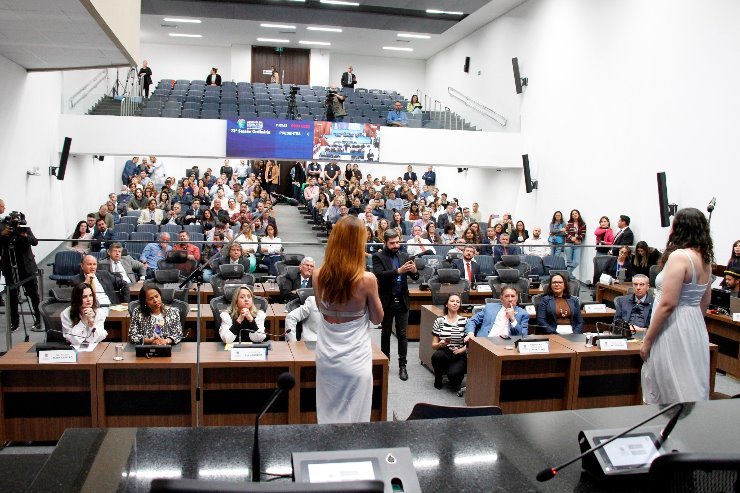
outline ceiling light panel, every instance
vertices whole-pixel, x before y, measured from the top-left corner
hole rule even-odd
[[[170,38],[171,37],[176,37],[195,38],[202,38],[203,36],[199,34],[194,34],[174,33],[169,33]]]
[[[265,23],[261,23],[260,26],[266,28],[290,29],[296,29],[296,25],[279,24]]]
[[[312,41],[302,40],[298,42],[300,43],[298,44],[309,45],[328,46],[332,45],[331,44],[330,42]]]
[[[291,42],[287,39],[267,38],[257,38],[258,43],[259,42],[276,43],[288,43]]]
[[[312,31],[333,32],[340,33],[344,31],[340,28],[322,27],[313,26],[309,26],[305,29]]]
[[[414,51],[413,48],[403,47],[385,46],[381,48],[385,50],[395,51],[399,51],[410,52]]]
[[[167,22],[186,23],[200,24],[202,21],[198,19],[194,19],[174,18],[164,18],[163,20]]]
[[[430,39],[431,37],[432,36],[419,34],[398,33],[397,32],[397,36],[403,38],[424,39]]]

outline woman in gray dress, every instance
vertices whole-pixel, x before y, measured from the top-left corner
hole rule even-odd
[[[663,267],[656,279],[657,290],[651,323],[646,333],[641,350],[643,360],[642,377],[643,399],[647,404],[665,404],[709,399],[709,342],[704,316],[711,294],[711,264],[714,258],[712,241],[708,222],[703,213],[694,207],[679,210],[674,219],[666,248],[659,265]]]

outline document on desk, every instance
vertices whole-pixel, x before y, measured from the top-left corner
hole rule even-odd
[[[94,351],[98,344],[99,343],[91,343],[89,344],[84,346],[80,345],[73,345],[74,349],[78,352],[90,352]]]

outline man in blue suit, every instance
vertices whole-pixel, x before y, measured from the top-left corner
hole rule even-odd
[[[510,235],[504,233],[499,236],[500,245],[496,245],[493,249],[494,263],[497,263],[501,261],[503,255],[521,255],[521,248],[517,246],[510,245]]]
[[[517,305],[519,293],[515,287],[507,286],[502,289],[502,303],[487,303],[484,310],[479,312],[466,323],[466,339],[473,335],[480,337],[511,336],[519,335],[526,336],[528,332],[529,316],[525,310]]]
[[[628,323],[637,331],[646,331],[650,324],[654,299],[649,293],[649,278],[641,274],[636,274],[632,279],[634,293],[630,295],[622,296],[615,300],[615,314],[614,321],[623,320]]]

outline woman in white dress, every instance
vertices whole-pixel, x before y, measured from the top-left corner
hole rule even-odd
[[[679,211],[675,216],[665,252],[660,261],[662,268],[656,279],[657,290],[650,326],[646,333],[641,350],[643,360],[642,377],[643,399],[647,404],[667,404],[709,399],[709,342],[704,316],[711,294],[711,264],[713,260],[713,244],[708,223],[703,213],[697,209],[687,208]]]
[[[359,219],[353,216],[345,216],[334,225],[326,248],[325,261],[321,268],[314,271],[313,282],[317,306],[322,314],[322,322],[317,335],[316,357],[317,375],[316,381],[317,416],[319,424],[330,423],[370,422],[373,379],[372,372],[372,353],[369,329],[383,320],[383,310],[379,297],[376,277],[365,270],[365,227]]]

